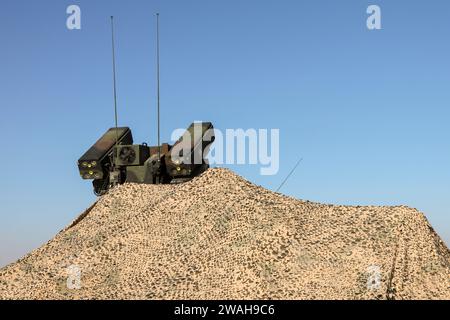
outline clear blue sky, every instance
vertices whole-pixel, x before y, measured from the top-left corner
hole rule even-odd
[[[3,0],[0,4],[0,124],[2,133],[0,195],[0,266],[10,262],[47,241],[95,200],[90,183],[79,178],[75,161],[113,122],[109,15],[115,15],[116,23],[119,122],[132,128],[136,142],[155,143],[155,36],[154,12],[161,13],[162,139],[167,142],[173,129],[185,127],[193,120],[210,120],[219,128],[280,128],[281,168],[277,176],[260,176],[258,166],[229,166],[234,170],[256,184],[275,190],[300,156],[305,159],[281,191],[295,197],[320,202],[344,204],[408,205],[422,210],[441,236],[450,244],[450,82],[449,1],[316,0],[300,1],[251,0],[109,1],[31,1]],[[366,9],[369,4],[378,4],[382,11],[382,31],[369,31],[366,27]],[[82,13],[82,29],[70,31],[66,27],[66,7],[71,4],[80,5]]]

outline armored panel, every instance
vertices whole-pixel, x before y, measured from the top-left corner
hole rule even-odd
[[[152,155],[145,161],[144,165],[134,166],[126,166],[126,182],[139,183],[152,184],[163,183],[167,183],[171,180],[170,176],[166,175],[164,168],[161,167],[162,163],[158,159],[158,155]]]
[[[161,156],[165,155],[170,149],[172,146],[166,143],[164,143],[158,148],[158,146],[151,146],[150,149],[150,154],[151,156],[156,155],[158,155],[158,150],[159,148],[160,154]]]

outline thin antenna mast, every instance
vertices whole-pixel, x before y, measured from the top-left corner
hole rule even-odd
[[[116,141],[116,146],[117,148],[118,140],[118,121],[117,104],[117,100],[116,79],[116,73],[115,52],[114,31],[114,18],[115,17],[111,16],[111,30],[112,50],[112,61],[113,81],[114,102],[115,123]],[[117,150],[115,147],[115,151],[113,153],[113,161],[114,159],[114,155]],[[114,160],[113,163],[114,165]]]
[[[160,152],[160,99],[160,58],[159,37],[159,13],[156,13],[157,43],[157,132],[158,130],[157,134],[158,156],[158,162],[160,158],[161,157]]]
[[[285,183],[293,173],[303,159],[304,158],[300,158],[294,167],[280,185],[276,190],[277,193]]]

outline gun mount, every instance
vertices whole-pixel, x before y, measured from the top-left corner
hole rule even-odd
[[[94,193],[99,196],[104,194],[113,186],[127,182],[134,183],[154,184],[177,183],[187,181],[205,171],[209,166],[205,158],[211,144],[215,139],[213,126],[211,122],[202,122],[200,123],[192,123],[182,136],[172,145],[165,143],[160,146],[148,146],[144,144],[133,144],[133,139],[131,131],[128,127],[110,128],[78,161],[78,169],[82,179],[93,180]]]

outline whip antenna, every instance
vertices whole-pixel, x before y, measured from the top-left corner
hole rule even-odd
[[[112,60],[113,82],[114,104],[115,123],[116,143],[116,147],[117,147],[118,141],[118,121],[117,104],[117,100],[116,79],[116,73],[115,52],[114,31],[114,18],[115,17],[111,16],[111,29],[112,51]],[[115,147],[115,152],[113,152],[113,161],[114,159],[114,155],[117,151],[117,148],[116,149]],[[114,160],[113,163],[114,165]]]
[[[157,61],[157,134],[158,156],[158,162],[161,156],[160,153],[160,58],[159,37],[159,13],[156,13],[156,33]]]
[[[277,193],[285,183],[293,173],[303,159],[304,158],[300,158],[297,162],[293,169],[292,169],[288,175],[283,181],[280,185],[276,190]]]

